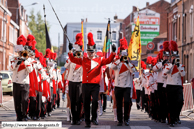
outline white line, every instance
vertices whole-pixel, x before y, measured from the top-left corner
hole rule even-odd
[[[168,127],[171,129],[189,129],[191,128],[185,127]]]

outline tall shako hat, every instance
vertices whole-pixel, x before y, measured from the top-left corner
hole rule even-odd
[[[170,47],[169,47],[171,52],[171,56],[174,56],[179,57],[178,45],[177,44],[175,41],[170,41]]]
[[[93,39],[93,34],[90,32],[89,31],[87,38],[88,38],[87,51],[93,52],[96,51],[96,45]]]
[[[120,39],[120,54],[122,54],[123,56],[123,54],[127,55],[127,51],[128,47],[127,40],[126,41],[125,37],[122,39]]]
[[[83,40],[83,38],[82,33],[78,33],[76,36],[76,41],[74,45],[75,50],[81,52],[82,52]]]
[[[163,44],[163,48],[164,52],[163,50],[163,56],[170,56],[169,43],[168,41],[164,41]]]
[[[46,50],[46,55],[45,53],[44,58],[49,59],[50,59],[50,55],[51,51],[48,47]]]

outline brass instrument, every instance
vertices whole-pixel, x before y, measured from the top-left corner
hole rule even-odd
[[[76,52],[76,54],[75,54],[77,58],[80,58],[82,56],[82,52]]]
[[[21,56],[25,58],[28,58],[28,52],[29,51],[25,50],[21,52]]]
[[[180,64],[180,58],[176,58],[175,60],[175,64]]]
[[[128,61],[128,56],[123,56],[123,61]]]

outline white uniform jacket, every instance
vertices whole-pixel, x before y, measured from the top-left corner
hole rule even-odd
[[[111,66],[112,70],[113,69],[115,73],[115,82],[114,86],[119,87],[125,88],[128,87],[133,87],[133,79],[131,75],[134,71],[135,73],[135,68],[131,63],[125,64],[127,63],[120,62],[120,60],[118,60],[114,62]]]
[[[66,62],[65,67],[66,68],[70,71],[69,72],[68,79],[66,80],[73,82],[82,82],[82,80],[83,70],[81,65],[77,65],[77,64],[71,62],[69,58]]]
[[[166,80],[162,77],[163,71],[163,67],[162,62],[158,62],[153,68],[154,73],[155,72],[158,72],[157,81],[157,83],[164,83],[165,81]]]
[[[134,78],[133,80],[136,90],[141,90],[140,81],[140,79],[138,78]]]
[[[29,84],[29,72],[30,74],[33,70],[33,68],[31,62],[31,58],[29,58],[21,63],[20,65],[17,65],[18,61],[19,61],[18,58],[14,58],[11,62],[10,70],[12,70],[13,71],[12,82],[22,84]]]
[[[180,64],[179,67],[177,65],[173,65],[170,63],[168,63],[163,71],[163,77],[166,78],[167,78],[166,85],[175,85],[182,86],[182,78],[180,78],[185,76],[185,74],[184,65]]]

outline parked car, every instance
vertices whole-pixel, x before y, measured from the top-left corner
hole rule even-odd
[[[13,93],[13,89],[12,76],[13,73],[10,71],[1,71],[0,74],[1,77],[2,75],[2,87],[3,93],[9,93],[12,97]]]
[[[65,67],[61,67],[61,74],[63,74],[66,69]]]

